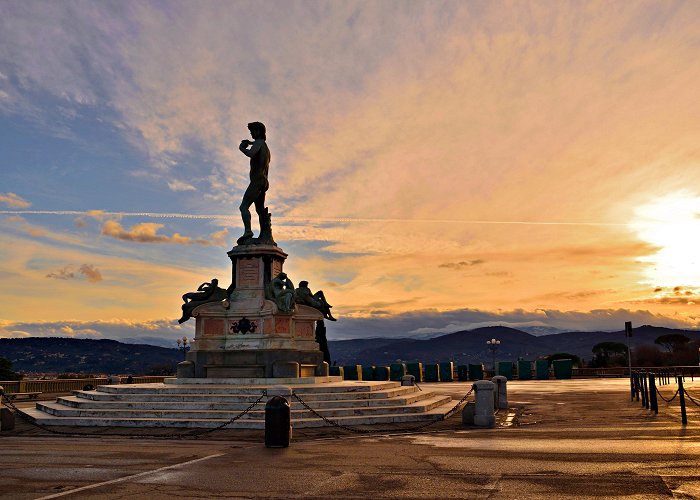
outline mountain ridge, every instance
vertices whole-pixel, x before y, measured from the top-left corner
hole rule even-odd
[[[496,352],[496,360],[533,359],[558,352],[567,352],[585,359],[592,358],[591,347],[600,342],[626,342],[624,331],[563,332],[546,335],[535,335],[515,328],[500,326],[489,326],[450,333],[428,339],[418,339],[411,337],[382,337],[329,341],[332,360],[338,364],[386,364],[398,361],[420,361],[425,363],[452,360],[459,364],[489,362],[493,357],[485,341],[495,338],[501,341]],[[109,339],[78,339],[66,337],[29,337],[23,338],[0,339],[0,355],[10,360],[15,371],[26,372],[143,374],[158,368],[168,368],[172,371],[184,355],[177,349],[144,344],[127,343]],[[633,349],[643,344],[652,344],[658,336],[670,333],[682,333],[694,341],[700,341],[700,331],[642,325],[634,329],[630,342]]]

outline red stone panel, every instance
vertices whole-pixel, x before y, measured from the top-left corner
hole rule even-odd
[[[203,335],[208,336],[215,336],[224,334],[224,319],[204,319]]]
[[[264,319],[263,326],[263,332],[261,333],[268,334],[269,334],[273,332],[273,325],[271,317],[266,319]]]
[[[275,320],[275,333],[290,333],[290,318],[276,317]]]
[[[296,322],[295,327],[295,337],[314,338],[314,332],[313,323],[304,321],[302,322]]]

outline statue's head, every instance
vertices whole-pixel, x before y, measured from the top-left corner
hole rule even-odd
[[[308,281],[300,281],[299,286],[300,288],[304,288],[308,287]]]
[[[218,279],[215,278],[211,280],[211,283],[213,286],[217,286],[218,284]]]
[[[247,125],[253,139],[261,139],[266,140],[266,129],[263,123],[259,122],[252,122]]]
[[[287,278],[287,277],[286,273],[282,272],[281,271],[278,275],[278,279],[279,278],[283,280]]]

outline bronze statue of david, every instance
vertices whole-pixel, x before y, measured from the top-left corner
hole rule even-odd
[[[241,141],[239,148],[241,152],[250,158],[250,183],[244,194],[240,207],[244,228],[244,234],[238,239],[237,244],[249,244],[254,243],[275,244],[272,238],[270,216],[269,212],[265,205],[265,196],[269,187],[268,176],[269,165],[271,156],[266,141],[266,129],[263,123],[259,122],[248,123],[248,128],[251,134],[253,141],[245,139]],[[253,203],[259,218],[260,228],[260,234],[256,242],[253,238],[253,233],[251,225],[251,214],[249,209]]]

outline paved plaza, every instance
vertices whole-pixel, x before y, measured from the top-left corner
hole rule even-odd
[[[100,433],[97,437],[54,435],[19,421],[14,431],[0,433],[1,498],[16,499],[61,498],[538,498],[700,498],[700,409],[688,400],[688,426],[682,427],[677,398],[668,406],[659,399],[659,415],[642,408],[639,402],[631,403],[627,379],[578,379],[554,381],[513,381],[508,384],[510,410],[499,412],[499,427],[492,429],[463,428],[459,415],[415,433],[365,435],[353,434],[334,428],[297,430],[289,449],[265,449],[262,431],[220,430],[195,439],[174,437],[178,430],[87,430]],[[432,390],[460,398],[471,387],[470,383],[424,384]],[[700,383],[687,380],[686,388],[691,395],[700,395]],[[672,396],[676,387],[671,385],[659,388],[666,397]]]

